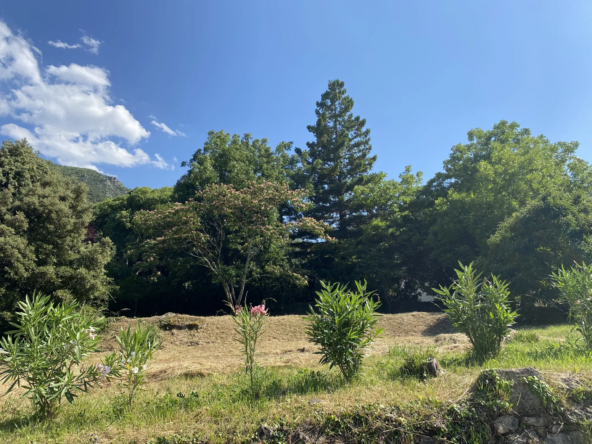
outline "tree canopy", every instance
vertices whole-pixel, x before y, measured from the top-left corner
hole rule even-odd
[[[83,185],[69,181],[53,170],[48,163],[37,155],[25,140],[16,142],[5,141],[0,149],[0,271],[0,310],[4,320],[10,319],[16,302],[31,294],[36,290],[60,300],[76,300],[81,303],[104,305],[110,295],[112,283],[104,268],[113,255],[112,242],[108,239],[89,236],[88,226],[92,218],[92,208],[86,201],[86,189]]]
[[[273,148],[267,139],[215,130],[183,165],[187,170],[173,187],[139,188],[91,207],[85,200],[85,187],[65,179],[24,142],[5,142],[0,152],[0,307],[6,319],[15,301],[36,289],[59,298],[102,303],[111,295],[110,307],[116,311],[129,308],[134,316],[173,311],[208,314],[224,307],[224,301],[240,303],[248,293],[255,298],[274,298],[283,310],[304,311],[322,281],[345,283],[364,280],[382,297],[384,310],[399,310],[402,301],[416,299],[419,291],[450,285],[457,263],[476,263],[486,274],[493,273],[509,283],[515,302],[524,310],[531,311],[535,300],[551,301],[556,295],[548,278],[557,267],[589,261],[592,231],[592,167],[577,155],[578,142],[552,141],[512,122],[502,120],[489,129],[470,129],[466,142],[453,146],[440,171],[426,181],[408,165],[396,180],[377,170],[366,120],[354,114],[354,103],[341,80],[331,80],[315,106],[315,123],[306,127],[311,135],[305,149],[293,148],[292,142],[280,142]]]

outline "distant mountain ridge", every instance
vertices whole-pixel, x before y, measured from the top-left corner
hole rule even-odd
[[[96,203],[128,193],[130,189],[126,187],[115,177],[105,175],[91,169],[67,166],[58,165],[50,161],[48,161],[53,168],[59,172],[65,177],[87,185],[88,189],[88,201],[92,203]]]

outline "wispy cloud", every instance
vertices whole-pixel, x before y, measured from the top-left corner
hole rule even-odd
[[[78,43],[74,44],[69,44],[60,40],[55,41],[49,40],[48,44],[57,48],[66,49],[76,49],[81,48],[85,50],[94,54],[98,55],[98,51],[100,46],[102,42],[87,36],[88,35],[83,35],[80,40],[81,40],[82,44]]]
[[[61,41],[62,40],[58,40],[56,41],[48,41],[48,44],[57,48],[68,49],[74,49],[79,48],[82,46],[80,44],[76,44],[72,45]]]
[[[169,164],[157,153],[155,156],[157,160],[153,162],[154,166],[161,169],[170,170],[174,170],[174,166]]]
[[[186,137],[186,133],[177,130],[173,130],[165,124],[160,122],[156,121],[154,116],[150,116],[153,120],[152,119],[151,124],[155,126],[167,134],[171,136],[179,136]]]
[[[101,41],[94,39],[85,35],[81,38],[82,43],[87,46],[87,51],[98,55],[98,51],[100,46],[102,43]]]

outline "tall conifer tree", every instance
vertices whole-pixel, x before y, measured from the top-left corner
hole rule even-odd
[[[371,156],[370,130],[365,128],[366,120],[352,114],[354,103],[353,99],[347,95],[343,82],[337,79],[329,82],[327,91],[322,94],[321,100],[316,103],[317,124],[306,127],[314,136],[314,140],[307,143],[308,151],[296,150],[301,158],[306,180],[314,192],[312,199],[314,206],[309,215],[318,220],[323,220],[335,228],[334,236],[339,239],[349,238],[348,232],[361,208],[356,208],[350,198],[355,186],[367,184],[373,176],[370,172],[377,156]]]

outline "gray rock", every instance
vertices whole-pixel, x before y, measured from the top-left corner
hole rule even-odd
[[[521,378],[535,376],[542,379],[542,375],[535,369],[530,367],[519,369],[505,369],[507,370],[497,369],[496,371],[500,377],[513,382],[513,388],[509,398],[510,403],[512,403],[514,411],[521,415],[527,416],[543,412],[545,408],[542,402],[531,390],[527,383],[523,382]]]
[[[573,432],[571,433],[564,433],[554,434],[548,435],[544,442],[546,444],[586,444],[583,435],[579,432]]]
[[[438,442],[435,438],[427,436],[421,435],[420,435],[416,438],[418,438],[418,444],[435,444]]]
[[[510,433],[515,431],[519,426],[519,422],[517,418],[507,415],[509,416],[502,416],[496,419],[493,423],[493,427],[497,434],[502,435],[506,435]]]
[[[388,422],[397,422],[398,420],[397,416],[393,414],[388,414],[383,418]]]
[[[501,442],[505,444],[537,444],[541,442],[535,431],[531,430],[522,430],[505,436]]]
[[[534,429],[538,436],[542,438],[546,438],[548,434],[547,431],[548,430],[544,427],[537,427]]]
[[[308,404],[311,405],[323,403],[326,402],[322,399],[315,398],[308,400]]]
[[[541,417],[523,417],[521,423],[526,427],[544,427],[546,426],[546,422],[545,418]]]
[[[267,425],[263,424],[259,427],[258,431],[258,435],[261,440],[267,440],[271,438],[273,434],[273,429]]]
[[[434,377],[438,377],[441,373],[442,375],[443,371],[437,359],[432,357],[428,359],[427,365],[427,369],[431,376]]]

